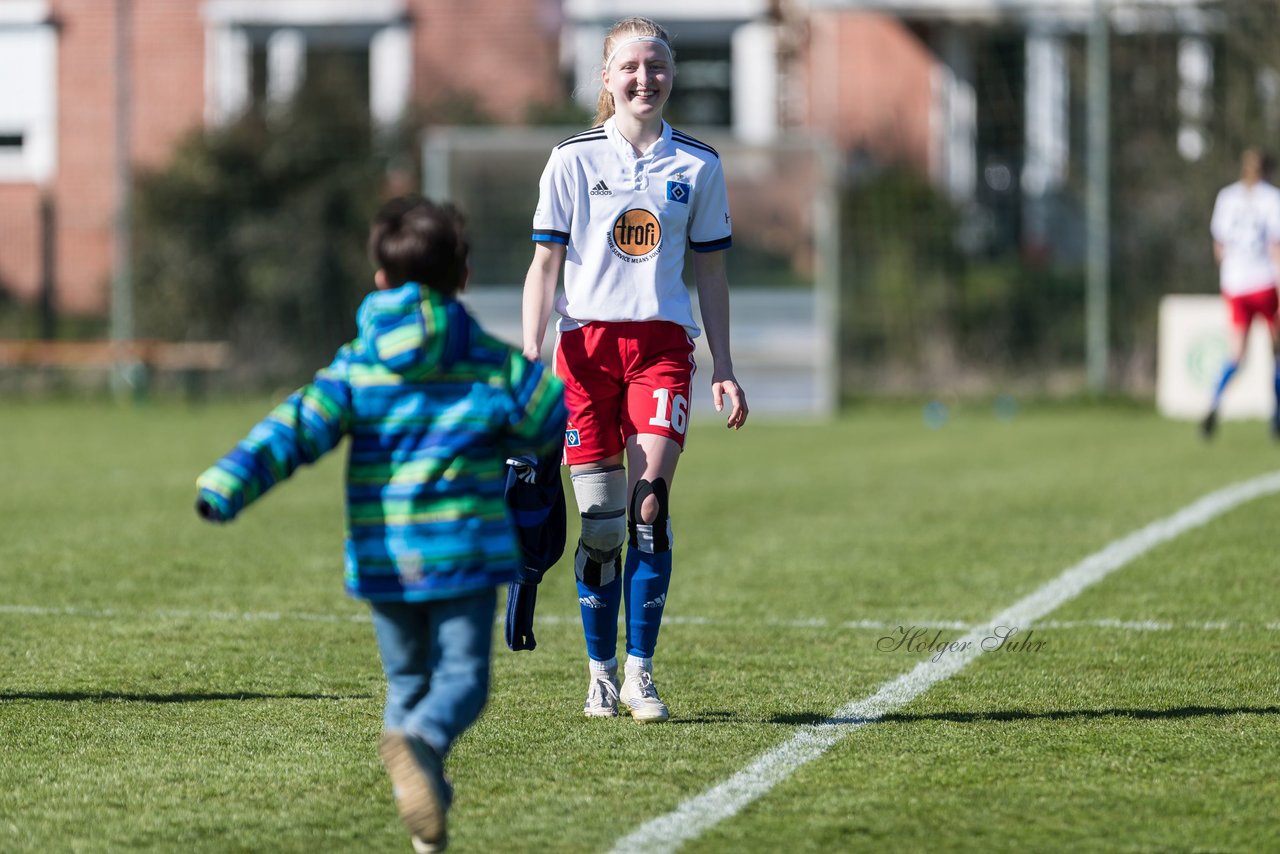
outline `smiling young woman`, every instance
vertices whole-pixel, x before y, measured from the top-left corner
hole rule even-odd
[[[696,324],[683,274],[686,246],[694,251],[693,273],[712,360],[711,394],[717,411],[729,405],[726,426],[737,430],[749,415],[745,395],[734,374],[729,342],[729,297],[722,252],[731,246],[731,221],[720,158],[712,147],[672,127],[662,117],[675,80],[675,58],[668,32],[650,19],[635,17],[616,22],[605,37],[598,110],[594,127],[560,142],[552,151],[540,183],[540,198],[533,222],[534,257],[525,280],[523,303],[523,346],[526,357],[538,360],[553,306],[559,316],[556,373],[565,383],[569,419],[564,452],[583,525],[574,562],[591,677],[584,712],[589,717],[615,717],[621,707],[638,722],[663,721],[670,716],[653,683],[652,662],[672,570],[671,486],[688,427]],[[625,597],[627,659],[621,688],[617,678],[617,616]],[[564,292],[556,300],[556,286],[564,269]]]

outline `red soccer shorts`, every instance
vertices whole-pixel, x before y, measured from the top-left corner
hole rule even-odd
[[[1238,296],[1230,296],[1226,298],[1231,317],[1231,324],[1238,329],[1247,330],[1255,316],[1261,316],[1272,330],[1276,328],[1277,314],[1280,309],[1280,298],[1275,287]]]
[[[683,447],[688,424],[691,381],[695,366],[693,358],[694,346],[683,326],[665,321],[593,322],[581,328],[561,333],[556,353],[556,374],[565,384],[565,399],[569,414],[565,439],[564,462],[569,465],[592,462],[622,452],[629,437],[642,433],[666,436]]]

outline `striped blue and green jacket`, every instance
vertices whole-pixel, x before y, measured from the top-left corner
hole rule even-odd
[[[197,479],[199,497],[215,520],[228,521],[303,464],[313,463],[349,435],[345,578],[347,592],[358,598],[379,601],[419,601],[462,596],[513,580],[522,561],[503,499],[505,459],[511,455],[548,453],[561,443],[566,419],[562,384],[541,364],[528,361],[518,351],[485,333],[460,302],[413,283],[367,296],[358,313],[359,337],[339,350],[331,364],[277,407],[232,450]]]

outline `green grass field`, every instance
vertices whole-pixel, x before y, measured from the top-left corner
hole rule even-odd
[[[451,815],[452,851],[596,852],[739,771],[764,752],[928,659],[928,653],[876,649],[897,626],[934,626],[953,639],[1116,540],[1218,488],[1280,468],[1280,454],[1260,424],[1228,424],[1210,447],[1186,424],[1167,423],[1136,407],[1031,407],[1006,421],[977,406],[956,412],[944,429],[927,429],[917,407],[859,407],[828,426],[754,423],[739,435],[696,424],[675,488],[676,572],[654,673],[674,718],[662,727],[580,717],[586,672],[571,570],[562,561],[540,591],[537,651],[509,653],[498,638],[491,706],[449,759],[459,798]],[[0,851],[410,851],[376,755],[383,685],[365,609],[341,594],[341,454],[282,486],[225,529],[200,524],[192,510],[194,476],[235,442],[269,406],[264,401],[192,407],[4,402],[0,425]],[[739,812],[689,841],[681,851],[1255,851],[1280,849],[1280,601],[1275,529],[1280,497],[1261,497],[1144,554],[1048,616],[1039,651],[987,654],[885,718],[857,730]]]

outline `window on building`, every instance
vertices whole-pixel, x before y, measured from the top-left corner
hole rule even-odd
[[[250,71],[249,90],[253,108],[261,109],[275,102],[287,102],[310,88],[339,89],[371,107],[371,71],[370,46],[375,32],[370,28],[345,28],[335,33],[322,27],[303,27],[278,30],[258,29],[250,32]]]
[[[18,4],[30,14],[18,21],[0,14],[0,182],[47,182],[54,174],[56,148],[56,34],[52,26],[42,22],[41,4]]]
[[[666,112],[669,122],[676,126],[703,126],[726,127],[733,124],[732,103],[732,81],[733,75],[731,45],[726,42],[713,44],[680,44],[677,50],[677,74],[674,93]]]
[[[215,124],[229,120],[244,111],[291,101],[308,87],[342,85],[366,103],[375,122],[386,126],[398,121],[409,103],[412,77],[412,41],[404,0],[205,0],[204,15],[209,36],[207,120]]]

